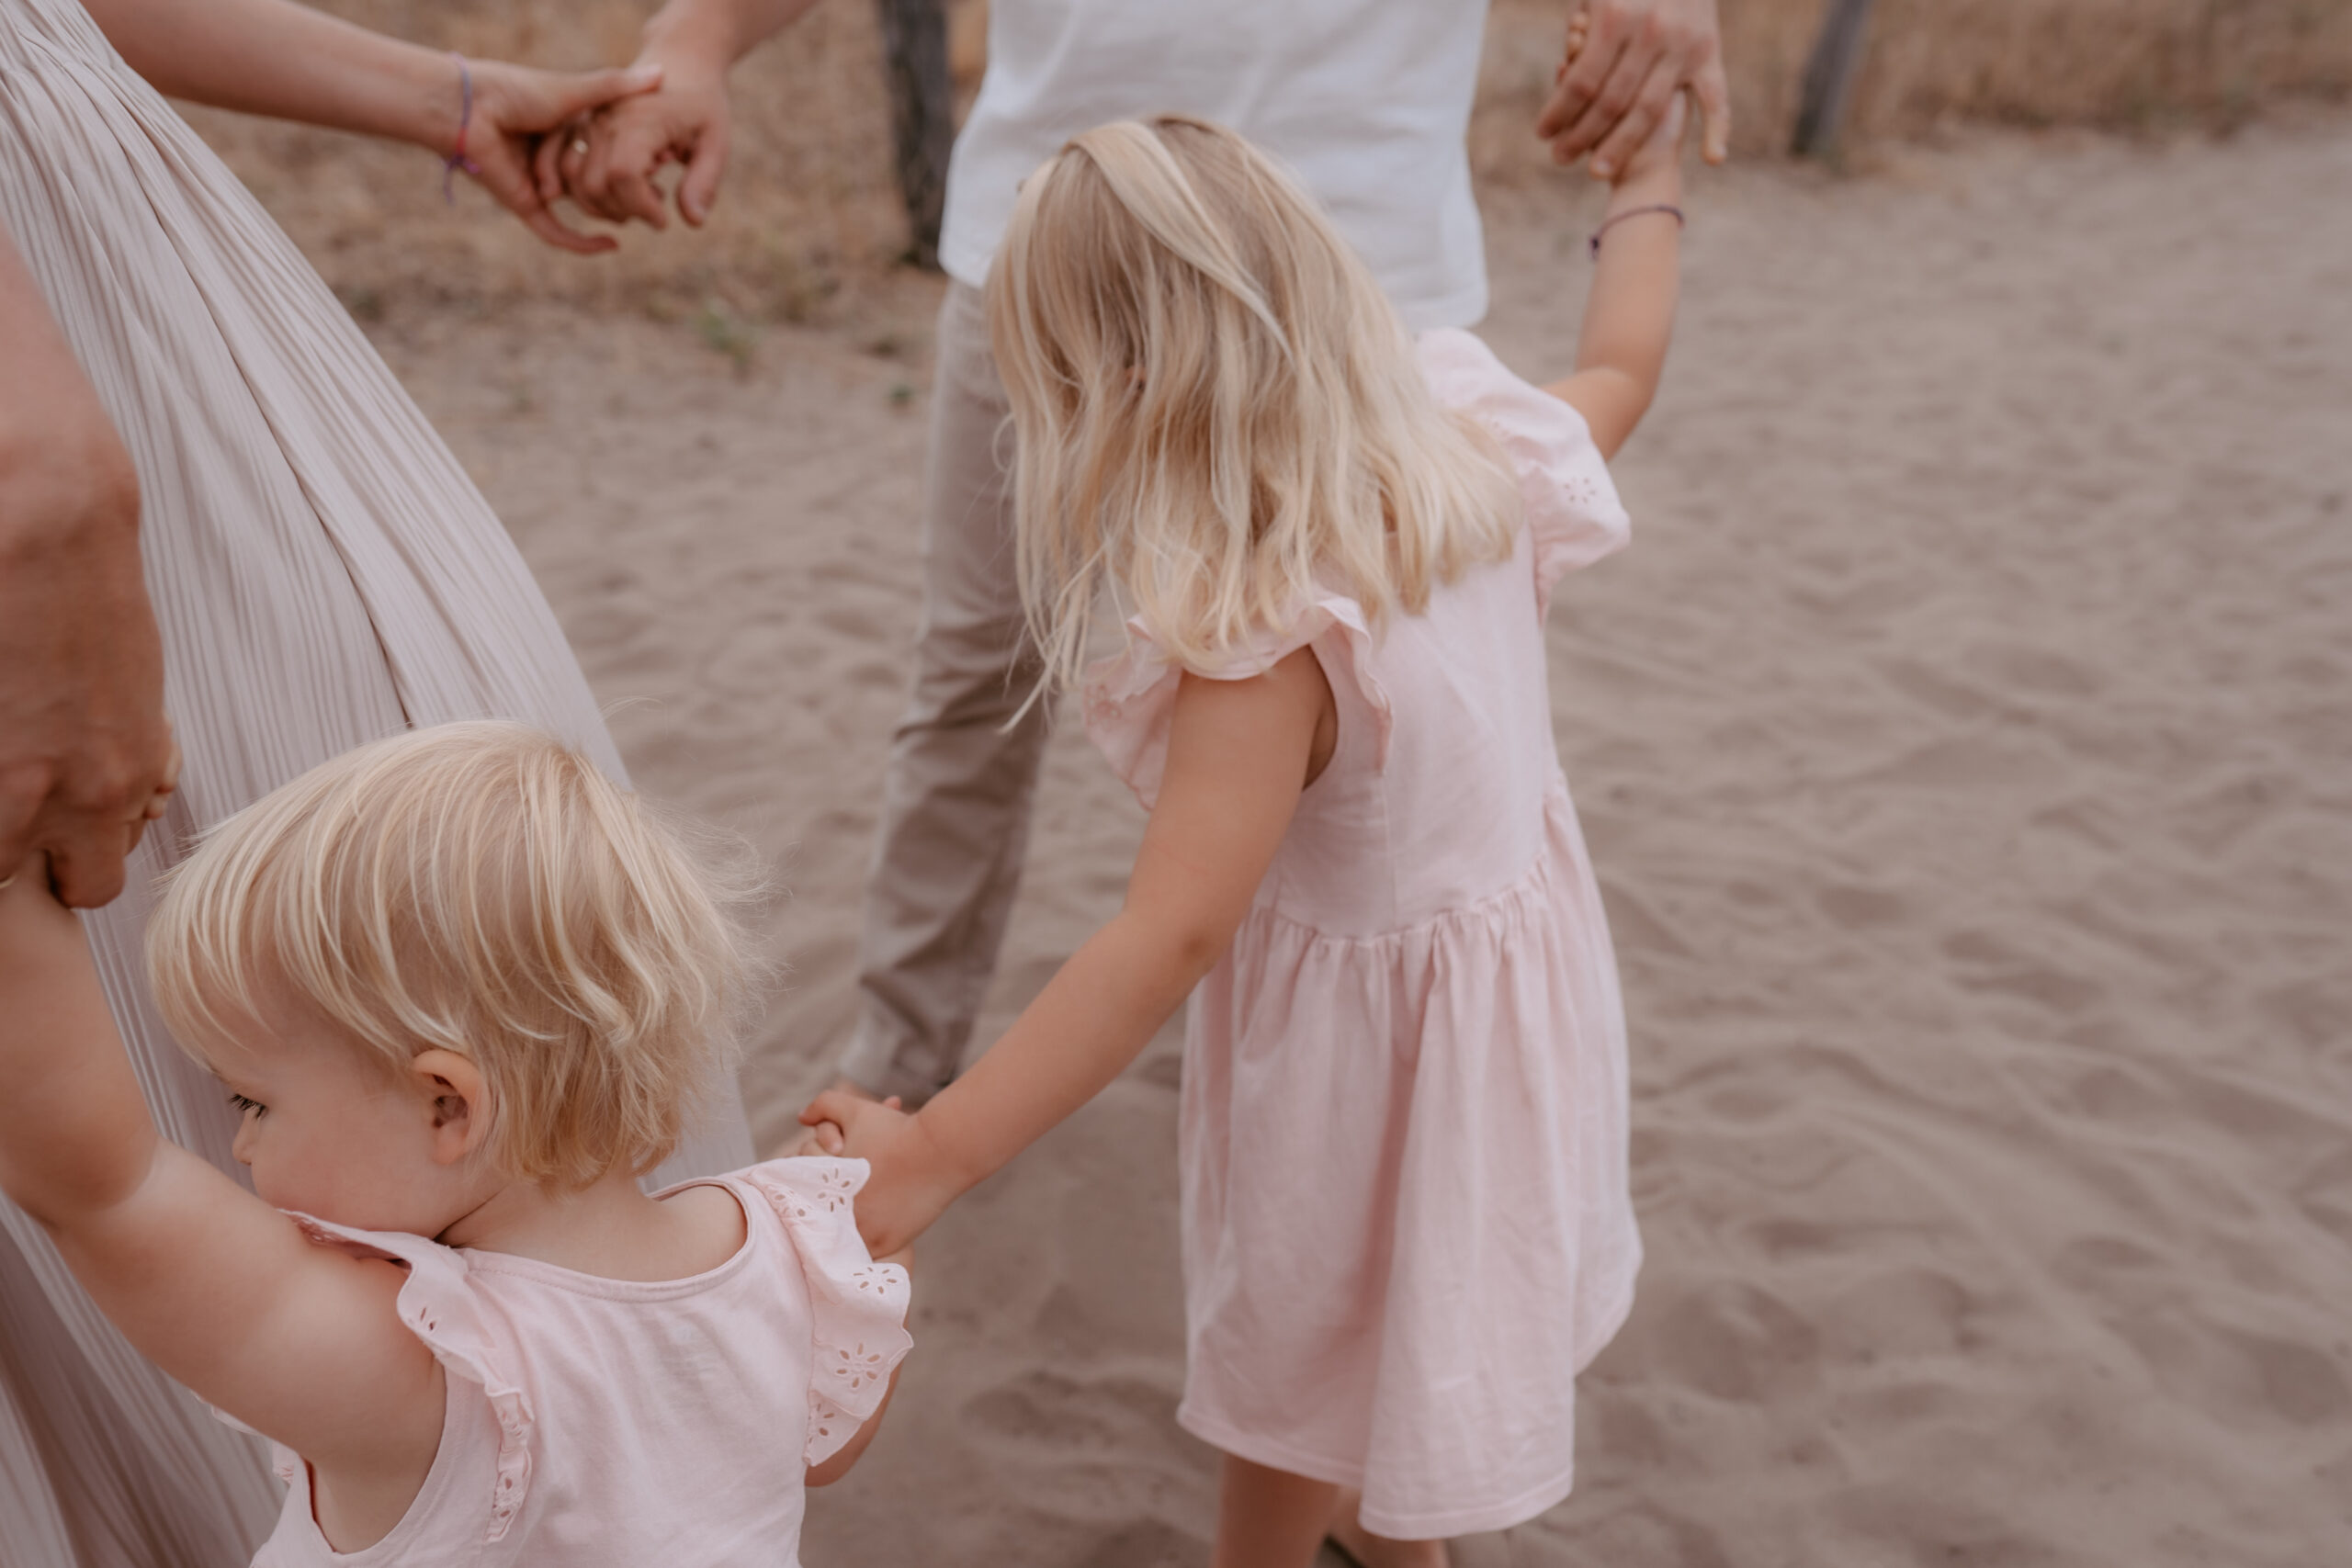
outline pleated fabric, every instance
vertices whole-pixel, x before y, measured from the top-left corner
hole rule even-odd
[[[132,860],[125,896],[85,919],[102,980],[163,1134],[229,1170],[235,1122],[217,1085],[175,1049],[146,995],[139,948],[154,880],[198,831],[332,755],[402,728],[480,716],[525,719],[561,735],[621,779],[621,764],[557,622],[483,498],[311,269],[228,170],[68,0],[0,0],[0,217],[130,450],[142,488],[144,570],[166,650],[166,703],[186,757],[179,794]],[[219,1568],[247,1562],[275,1519],[279,1492],[259,1445],[227,1429],[130,1349],[89,1304],[35,1224],[0,1202],[0,1568]],[[727,1084],[705,1131],[654,1178],[663,1182],[738,1168],[752,1159],[739,1100]]]

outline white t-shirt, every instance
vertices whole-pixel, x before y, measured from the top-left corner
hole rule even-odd
[[[1179,111],[1231,126],[1293,169],[1363,258],[1413,330],[1472,324],[1484,315],[1487,300],[1482,240],[1464,142],[1480,54],[1487,0],[991,0],[987,75],[952,157],[941,248],[944,269],[963,283],[981,286],[1023,179],[1073,135],[1109,120]]]

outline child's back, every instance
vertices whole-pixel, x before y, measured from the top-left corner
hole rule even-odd
[[[1190,1366],[1182,1421],[1227,1452],[1363,1489],[1370,1529],[1408,1539],[1499,1528],[1568,1485],[1575,1374],[1614,1331],[1629,1305],[1641,1249],[1627,1193],[1625,1043],[1612,954],[1597,891],[1554,747],[1541,622],[1553,581],[1623,543],[1626,523],[1600,455],[1572,408],[1513,378],[1469,334],[1440,331],[1420,339],[1421,364],[1442,403],[1469,410],[1501,447],[1524,492],[1528,520],[1510,558],[1476,566],[1372,633],[1354,600],[1334,592],[1216,676],[1252,676],[1303,645],[1313,648],[1338,707],[1337,748],[1299,804],[1232,947],[1194,992],[1188,1021],[1182,1128]],[[1087,728],[1148,806],[1155,797],[1181,671],[1138,622],[1126,653],[1088,684]]]
[[[311,1487],[300,1457],[281,1447],[276,1459],[290,1491],[279,1523],[254,1568],[323,1568],[332,1563],[443,1565],[489,1561],[621,1568],[667,1562],[709,1568],[793,1568],[805,1505],[803,1471],[833,1456],[858,1430],[904,1347],[905,1274],[871,1262],[854,1233],[850,1202],[864,1173],[855,1161],[783,1158],[700,1184],[727,1192],[744,1215],[744,1245],[719,1267],[679,1280],[612,1280],[514,1255],[451,1248],[416,1235],[303,1222],[316,1240],[406,1264],[399,1315],[441,1362],[448,1389],[442,1444],[417,1499],[390,1534],[356,1556],[335,1554],[312,1517]]]

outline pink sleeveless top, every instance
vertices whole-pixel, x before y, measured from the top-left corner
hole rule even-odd
[[[450,1248],[412,1235],[359,1231],[295,1215],[316,1240],[407,1265],[397,1310],[444,1366],[448,1396],[441,1447],[415,1502],[384,1540],[351,1554],[334,1553],[314,1523],[307,1465],[288,1449],[276,1449],[278,1472],[290,1487],[279,1525],[254,1560],[254,1568],[478,1568],[514,1563],[537,1568],[797,1568],[806,1467],[836,1452],[875,1411],[910,1342],[902,1326],[909,1294],[905,1270],[871,1260],[853,1224],[852,1199],[867,1176],[864,1161],[807,1157],[775,1160],[700,1184],[724,1187],[741,1203],[749,1234],[737,1254],[709,1272],[662,1282],[616,1281],[503,1254]]]

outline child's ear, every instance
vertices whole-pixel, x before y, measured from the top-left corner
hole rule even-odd
[[[447,1050],[431,1049],[412,1057],[410,1069],[415,1087],[429,1107],[434,1156],[437,1164],[455,1165],[477,1153],[488,1134],[486,1083],[478,1066],[469,1059]]]

